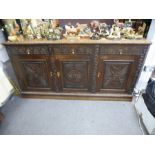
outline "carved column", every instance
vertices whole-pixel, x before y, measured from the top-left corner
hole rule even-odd
[[[54,57],[54,50],[52,46],[50,44],[48,47],[49,53],[49,57],[50,69],[51,75],[53,86],[55,91],[58,92],[59,90],[59,82],[57,78],[57,72],[56,61]]]
[[[144,46],[143,52],[140,52],[140,56],[139,57],[137,69],[133,80],[132,85],[130,88],[129,93],[131,94],[133,91],[135,85],[138,79],[139,79],[140,73],[143,68],[142,69],[145,59],[145,57],[147,53],[149,47],[148,46]]]
[[[92,73],[91,78],[92,76],[91,81],[91,92],[94,93],[96,92],[97,81],[96,80],[98,68],[98,63],[99,49],[99,45],[95,45],[95,50],[93,54],[92,52]]]

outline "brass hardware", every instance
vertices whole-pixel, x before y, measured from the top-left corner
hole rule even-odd
[[[27,54],[30,54],[30,50],[28,48],[27,50]]]
[[[51,78],[53,75],[53,73],[51,71],[50,74]]]
[[[59,79],[60,75],[60,72],[57,72],[57,76]]]
[[[72,52],[73,56],[75,53],[75,49],[73,47]]]
[[[101,73],[99,71],[97,77],[99,78]]]
[[[119,51],[120,56],[121,55],[123,50],[121,48]]]

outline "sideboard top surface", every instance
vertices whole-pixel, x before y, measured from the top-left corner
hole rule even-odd
[[[50,40],[42,40],[40,41],[36,40],[30,41],[32,40],[27,40],[19,42],[8,42],[8,41],[3,43],[3,45],[27,45],[48,44],[144,44],[148,45],[152,43],[151,42],[145,39],[139,40],[131,40],[127,39],[115,40],[102,39],[98,40],[84,39],[68,40],[70,39],[63,39],[61,40],[54,40],[56,41]]]

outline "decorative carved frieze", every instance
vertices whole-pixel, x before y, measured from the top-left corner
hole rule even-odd
[[[26,55],[33,54],[48,54],[48,46],[44,45],[30,45],[32,46],[26,45],[19,45],[21,46],[15,45],[17,46],[7,46],[7,50],[13,54],[13,55],[17,55],[26,54]]]
[[[54,47],[53,45],[54,53],[55,54],[74,54],[72,55],[77,54],[91,54],[94,50],[94,46],[90,45],[55,45]]]
[[[128,44],[126,45],[122,44],[124,45],[115,44],[117,45],[113,44],[115,45],[111,44],[113,45],[101,45],[100,48],[100,54],[112,54],[127,55],[141,55],[144,51],[145,45],[128,45]]]

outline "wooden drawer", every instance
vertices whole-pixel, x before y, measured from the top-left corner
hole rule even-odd
[[[7,49],[11,54],[16,55],[21,55],[25,54],[23,55],[36,54],[48,54],[48,46],[46,45],[29,45],[31,46],[27,45],[15,45],[13,46],[8,46]]]
[[[92,45],[55,45],[54,44],[53,49],[54,54],[59,54],[57,55],[62,54],[66,54],[64,55],[68,54],[70,55],[79,54],[91,54],[94,50],[94,46]]]
[[[117,44],[118,45],[113,44],[111,45],[101,45],[100,48],[100,53],[101,55],[110,54],[126,55],[140,55],[144,54],[146,50],[144,49],[147,48],[149,47],[145,45],[128,45],[130,44],[126,45],[128,44],[121,45]]]

